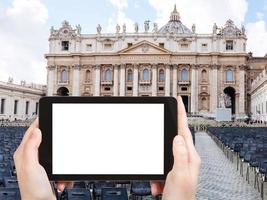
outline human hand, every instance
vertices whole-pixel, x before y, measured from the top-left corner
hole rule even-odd
[[[165,184],[161,182],[151,181],[151,191],[153,196],[163,193],[163,200],[191,200],[195,199],[196,192],[197,188],[198,178],[201,160],[195,148],[193,143],[192,136],[188,127],[186,113],[183,102],[180,96],[177,97],[178,107],[178,135],[174,138],[173,143],[173,148],[174,164],[172,170],[168,173]]]
[[[39,164],[38,155],[38,149],[40,145],[42,138],[40,129],[38,127],[38,119],[36,119],[31,125],[26,132],[23,138],[21,143],[15,152],[13,157],[14,159],[17,175],[18,182],[20,190],[21,198],[23,200],[54,200],[56,199],[55,195],[48,178],[46,172],[43,167]],[[58,190],[63,191],[64,187],[72,187],[72,182],[60,182],[56,185]]]

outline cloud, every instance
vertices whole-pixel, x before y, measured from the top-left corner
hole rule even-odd
[[[199,1],[191,0],[148,0],[149,4],[156,10],[157,16],[155,20],[161,26],[165,24],[169,19],[170,14],[173,9],[175,3],[178,11],[181,17],[181,21],[190,29],[192,25],[195,22],[198,33],[211,33],[213,24],[216,22],[218,26],[222,26],[225,24],[226,20],[230,18],[239,26],[244,22],[246,12],[248,8],[248,4],[246,0],[237,0],[233,1],[225,0],[197,0]]]
[[[265,14],[261,12],[257,12],[256,15],[257,19],[263,19],[264,15]]]
[[[3,12],[0,15],[0,22],[1,26],[0,33],[0,42],[1,46],[0,51],[0,72],[1,74],[0,79],[3,81],[7,81],[7,76],[12,76],[17,84],[22,80],[26,80],[27,82],[46,83],[46,62],[43,55],[48,49],[48,45],[47,38],[49,33],[49,29],[46,24],[48,17],[48,12],[44,4],[42,4],[40,0],[14,0],[9,8],[0,8]]]
[[[121,27],[120,32],[122,32],[122,26],[125,22],[127,30],[125,31],[129,32],[133,32],[134,28],[134,21],[128,17],[127,18],[126,11],[127,7],[128,9],[128,0],[109,0],[109,1],[113,6],[115,8],[115,12],[108,18],[108,23],[107,32],[112,32],[112,33],[116,32],[116,26],[118,23]]]
[[[267,29],[266,22],[263,20],[258,20],[260,21],[255,21],[257,22],[247,24],[247,35],[248,39],[247,44],[248,47],[247,48],[248,51],[252,51],[254,56],[264,56],[267,52]]]

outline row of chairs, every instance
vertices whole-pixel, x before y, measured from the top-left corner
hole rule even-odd
[[[135,200],[148,199],[160,199],[160,196],[153,198],[151,195],[150,183],[147,181],[119,181],[115,182],[105,181],[82,181],[78,182],[75,182],[73,189],[65,189],[62,193],[58,193],[54,183],[55,194],[56,192],[57,199],[64,200],[89,200],[93,199],[108,200],[126,200],[131,199]],[[20,200],[20,194],[17,180],[16,175],[16,171],[13,159],[13,155],[18,146],[19,145],[26,130],[26,127],[0,127],[0,200]]]
[[[225,153],[228,158],[233,162],[236,160],[236,167],[240,172],[241,176],[244,176],[244,166],[246,166],[245,173],[245,177],[248,183],[252,183],[257,190],[261,193],[263,199],[264,184],[267,180],[267,128],[251,128],[229,127],[221,128],[209,127],[208,132],[212,137],[215,141]],[[254,177],[254,181],[250,180],[250,175],[252,171]]]

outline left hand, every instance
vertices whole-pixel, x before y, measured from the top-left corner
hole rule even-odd
[[[42,139],[42,135],[40,130],[38,127],[38,119],[36,119],[31,125],[26,132],[23,138],[21,143],[15,152],[13,157],[14,159],[17,175],[18,182],[22,200],[56,200],[54,192],[47,176],[46,172],[43,167],[39,164],[38,155],[38,149],[40,145]],[[60,182],[57,186],[57,190],[63,191],[64,187],[72,187],[72,182]]]

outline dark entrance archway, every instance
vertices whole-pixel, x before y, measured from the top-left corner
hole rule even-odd
[[[235,114],[235,96],[236,92],[234,88],[232,87],[227,87],[224,89],[224,93],[229,97],[227,98],[231,98],[227,101],[226,99],[226,108],[231,108],[232,112],[232,114]]]
[[[69,92],[68,88],[64,87],[60,87],[59,89],[58,87],[57,94],[59,96],[69,96]]]
[[[189,111],[189,97],[187,96],[182,96],[184,95],[181,96],[185,107],[186,112],[188,113]]]

